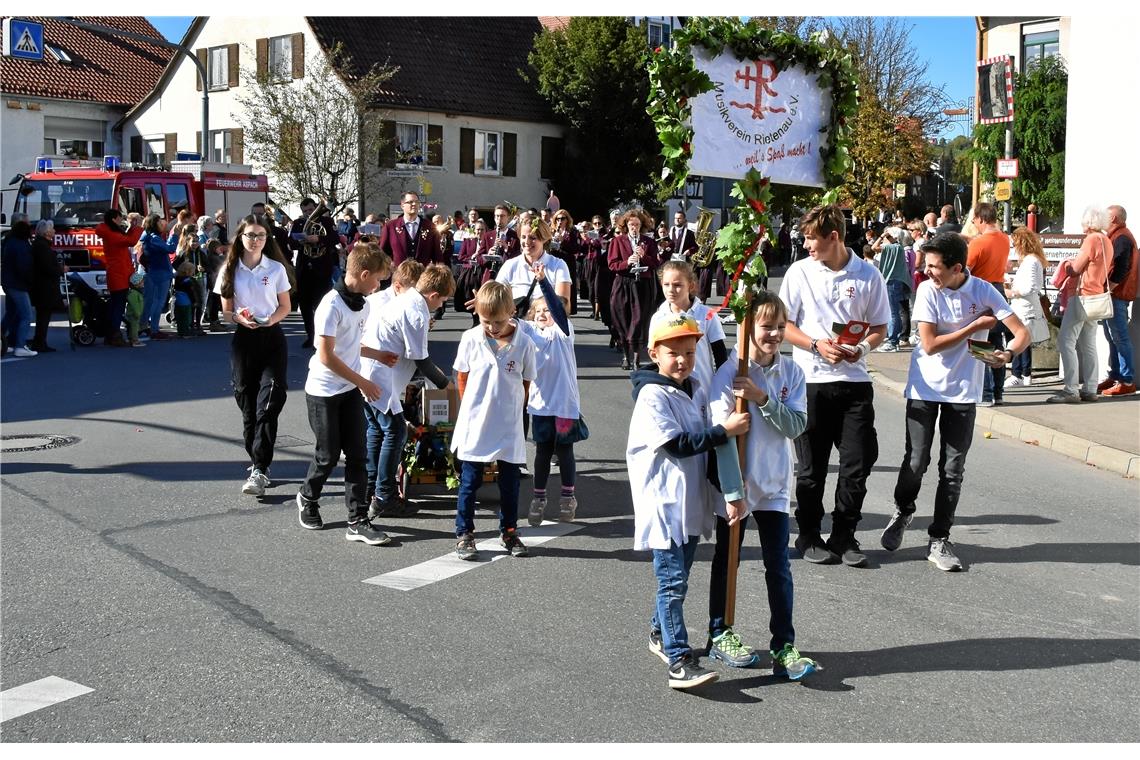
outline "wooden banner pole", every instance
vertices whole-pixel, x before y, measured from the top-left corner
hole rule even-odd
[[[725,626],[730,627],[734,626],[735,616],[736,587],[739,558],[741,521],[731,525],[729,529],[728,563],[726,581],[725,614]],[[752,293],[750,287],[746,292],[746,303],[744,324],[739,326],[741,333],[741,338],[738,344],[741,350],[738,365],[737,377],[747,377],[753,328],[752,307]],[[741,472],[744,473],[747,450],[747,434],[736,437]],[[748,401],[742,397],[736,400],[736,412],[743,413],[748,411]]]

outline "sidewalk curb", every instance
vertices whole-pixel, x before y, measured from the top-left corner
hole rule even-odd
[[[1088,440],[1052,429],[991,408],[978,407],[974,426],[986,432],[993,432],[1005,437],[1047,449],[1092,466],[1130,478],[1140,477],[1140,455],[1098,444]],[[900,396],[904,396],[905,384],[887,377],[877,370],[868,368],[874,382]]]

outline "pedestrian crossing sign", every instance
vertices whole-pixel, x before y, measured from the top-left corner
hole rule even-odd
[[[4,18],[3,23],[3,56],[31,60],[43,60],[44,54],[44,45],[43,24],[14,18]]]

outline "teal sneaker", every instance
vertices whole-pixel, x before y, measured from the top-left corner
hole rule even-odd
[[[707,641],[708,658],[720,660],[731,667],[748,668],[758,663],[760,657],[751,648],[744,645],[739,636],[729,627],[718,636]]]
[[[813,660],[802,656],[792,644],[785,644],[779,652],[770,652],[774,662],[773,670],[774,675],[782,676],[794,681],[799,680],[805,676],[818,670],[823,670],[822,666]]]

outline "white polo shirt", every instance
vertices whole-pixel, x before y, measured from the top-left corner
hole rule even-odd
[[[234,271],[234,312],[240,311],[248,307],[256,318],[265,318],[277,310],[279,294],[287,293],[290,289],[287,271],[283,265],[267,256],[263,255],[260,262],[250,270],[239,258]],[[215,282],[214,292],[220,296],[222,292],[224,268]]]
[[[677,458],[662,450],[662,446],[683,433],[699,432],[710,427],[705,391],[699,386],[699,380],[693,380],[694,398],[677,387],[655,384],[643,386],[638,394],[629,427],[626,457],[634,511],[634,550],[669,549],[671,542],[681,547],[693,536],[711,537],[714,525],[713,490],[706,476],[706,454]]]
[[[920,343],[913,351],[904,395],[909,399],[953,403],[977,403],[981,400],[985,365],[969,353],[967,341],[932,355],[926,354]],[[937,335],[944,335],[959,330],[975,320],[988,308],[1000,322],[1014,312],[990,283],[971,276],[956,290],[937,288],[930,280],[920,283],[912,311],[912,321],[934,323]],[[975,340],[987,340],[988,330],[979,330],[970,337]]]
[[[698,342],[695,367],[692,374],[700,380],[703,388],[711,388],[715,369],[711,345],[716,340],[724,341],[726,336],[721,322],[716,316],[716,312],[701,302],[699,298],[693,298],[691,307],[683,313],[692,317],[704,335]],[[663,302],[650,319],[649,334],[652,334],[654,328],[660,321],[671,318],[674,314],[668,302]]]
[[[362,358],[363,374],[381,387],[381,396],[371,403],[378,411],[391,414],[402,412],[402,400],[405,389],[416,371],[416,361],[428,358],[428,332],[431,318],[425,298],[414,288],[409,288],[398,296],[389,299],[366,324],[361,344],[367,347],[394,353],[400,357],[393,368],[366,357]]]
[[[460,406],[450,448],[459,460],[485,463],[500,460],[525,465],[526,453],[522,419],[525,401],[523,381],[533,381],[536,375],[536,352],[534,344],[526,334],[516,327],[509,343],[498,351],[491,348],[481,325],[463,332],[454,365],[455,371],[468,373],[466,388]]]
[[[560,417],[575,420],[581,415],[579,390],[576,377],[577,369],[574,347],[574,327],[569,323],[570,335],[565,334],[556,324],[541,329],[534,322],[520,321],[519,328],[534,342],[536,349],[536,377],[530,389],[527,410],[531,415]]]
[[[780,297],[787,307],[790,321],[811,338],[820,339],[835,336],[831,328],[834,323],[847,323],[852,320],[868,322],[872,327],[888,323],[890,313],[884,278],[874,265],[848,252],[848,261],[842,270],[834,271],[811,257],[794,262],[787,271],[781,285]],[[818,383],[842,381],[871,382],[864,357],[857,362],[841,361],[834,366],[810,350],[793,347],[793,359],[802,370],[808,383]]]
[[[331,337],[335,339],[334,354],[354,371],[359,373],[361,366],[360,344],[369,310],[367,300],[360,311],[353,311],[345,304],[337,290],[330,290],[321,300],[314,314],[314,334],[319,337]],[[314,353],[309,362],[309,370],[304,389],[306,394],[319,397],[330,397],[354,388],[354,384],[335,373],[320,361],[318,353]]]
[[[512,297],[516,299],[525,297],[534,279],[531,264],[526,261],[525,256],[521,254],[505,261],[502,265],[496,278],[497,281],[508,285],[512,290]],[[545,267],[547,280],[554,287],[563,282],[567,283],[571,282],[570,274],[565,262],[545,252],[535,263],[541,263]],[[540,288],[536,285],[532,294],[532,298],[541,293]]]

